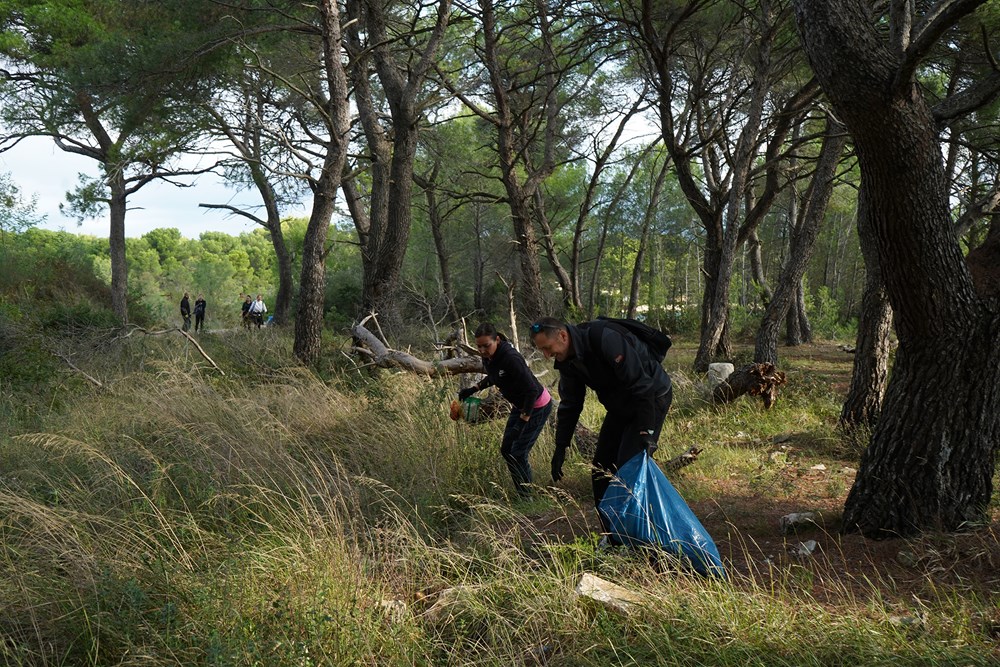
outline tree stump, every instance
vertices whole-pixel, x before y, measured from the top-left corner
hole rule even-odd
[[[713,400],[717,403],[728,403],[745,394],[762,397],[765,409],[769,409],[777,399],[778,387],[786,383],[786,373],[777,370],[773,364],[767,363],[753,363],[739,368],[713,390]]]

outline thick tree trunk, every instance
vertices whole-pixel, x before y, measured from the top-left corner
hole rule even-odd
[[[388,186],[386,197],[386,209],[380,213],[385,217],[378,221],[372,216],[372,227],[362,283],[362,304],[366,311],[382,313],[387,316],[391,313],[398,315],[399,302],[397,293],[411,226],[411,217],[413,165],[417,141],[416,121],[410,117],[394,123],[394,139],[388,182],[381,185]]]
[[[801,327],[800,308],[800,304],[804,304],[804,289],[801,281],[796,287],[796,298],[791,304],[786,314],[785,321],[786,328],[785,335],[785,342],[786,346],[793,347],[801,345],[804,342]]]
[[[110,226],[109,237],[109,248],[111,267],[111,289],[112,309],[123,326],[128,324],[127,291],[127,266],[125,232],[125,222],[127,207],[126,187],[121,172],[116,171],[107,179],[110,192],[109,209]]]
[[[294,354],[303,363],[315,363],[320,357],[326,281],[325,276],[326,243],[331,219],[335,209],[335,198],[340,185],[349,143],[348,85],[341,57],[342,44],[338,0],[321,0],[319,8],[323,46],[323,58],[327,88],[327,104],[324,110],[327,116],[329,136],[322,172],[313,186],[313,204],[304,240],[299,300],[295,325]]]
[[[520,293],[522,308],[530,321],[546,315],[541,280],[541,273],[536,241],[530,208],[521,189],[517,183],[512,169],[505,177],[505,183],[510,200],[514,237],[516,242],[520,268]]]
[[[756,228],[750,232],[747,241],[747,253],[750,259],[752,280],[757,290],[761,302],[765,308],[769,305],[773,297],[773,292],[767,282],[763,266],[762,249],[762,244],[757,233]]]
[[[725,290],[726,303],[719,304],[718,299],[720,290],[718,286],[722,251],[709,240],[706,244],[705,252],[703,256],[703,268],[704,285],[702,300],[700,345],[695,358],[694,369],[699,372],[707,372],[709,363],[717,359],[728,359],[733,355],[728,333],[728,289]],[[708,331],[714,309],[718,311],[717,318],[721,318],[722,329],[712,347],[706,347],[711,340]]]
[[[899,346],[881,414],[845,506],[843,529],[877,537],[905,535],[926,529],[955,530],[986,519],[992,492],[995,448],[1000,436],[1000,313],[977,295],[951,225],[947,185],[935,122],[920,89],[914,84],[912,55],[897,44],[890,51],[872,20],[870,4],[862,0],[795,0],[797,24],[813,68],[836,112],[854,137],[862,179],[861,235],[875,244],[889,301],[893,307]],[[961,12],[945,16],[954,22]],[[964,3],[968,11],[980,3]]]
[[[366,311],[381,312],[391,320],[398,319],[400,302],[397,293],[411,227],[411,209],[414,160],[421,113],[417,98],[421,94],[427,71],[433,63],[448,23],[450,0],[437,3],[437,14],[434,26],[421,46],[402,56],[404,63],[399,63],[399,54],[390,46],[397,36],[390,33],[391,20],[382,1],[356,0],[348,3],[351,21],[360,19],[361,25],[353,25],[349,30],[349,43],[355,63],[354,78],[358,107],[372,151],[373,166],[372,199],[369,215],[369,237],[363,255],[362,304]],[[367,80],[370,53],[390,112],[392,124],[391,145],[375,111],[371,88]],[[370,41],[366,44],[361,43],[360,32]],[[414,39],[413,33],[405,39]]]
[[[804,281],[800,281],[797,290],[796,315],[798,319],[798,327],[800,339],[800,343],[809,343],[813,341],[813,331],[810,323],[806,306],[805,289]]]

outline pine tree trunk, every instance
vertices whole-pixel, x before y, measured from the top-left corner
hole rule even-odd
[[[282,233],[280,219],[269,226],[270,235],[276,258],[278,269],[278,289],[275,297],[274,324],[283,325],[287,323],[292,304],[293,292],[292,260]]]
[[[955,530],[986,519],[991,497],[996,445],[1000,440],[1000,318],[997,305],[977,296],[963,254],[955,238],[936,123],[911,70],[900,69],[902,47],[886,43],[887,34],[875,26],[865,0],[794,0],[798,28],[816,75],[836,112],[853,136],[860,167],[863,197],[859,201],[859,233],[876,247],[888,299],[893,308],[899,345],[882,412],[844,507],[844,529],[876,537],[907,535],[923,530]],[[899,26],[891,25],[887,35],[898,34]],[[963,14],[955,11],[947,19],[957,21]],[[965,3],[964,9],[969,12],[979,3]]]
[[[127,266],[125,232],[125,222],[127,207],[127,198],[124,180],[120,172],[116,172],[107,178],[110,191],[109,212],[110,223],[109,240],[109,249],[111,268],[111,289],[112,309],[120,322],[123,326],[128,323],[127,292]]]
[[[342,44],[339,6],[337,0],[322,0],[319,4],[327,94],[326,109],[329,135],[322,172],[314,185],[312,208],[304,239],[299,300],[295,325],[293,352],[302,363],[315,363],[320,357],[326,281],[325,276],[326,242],[346,159],[349,142],[348,85],[341,58]]]
[[[851,384],[840,415],[840,425],[849,431],[859,426],[873,428],[881,412],[888,376],[888,366],[892,312],[885,291],[879,268],[877,250],[868,238],[863,238],[861,247],[867,268],[856,342]]]

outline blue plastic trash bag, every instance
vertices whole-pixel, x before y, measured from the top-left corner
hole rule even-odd
[[[702,575],[726,576],[717,547],[703,526],[652,459],[643,451],[620,468],[598,506],[598,510],[610,530],[612,539],[629,546],[657,546],[678,557]]]

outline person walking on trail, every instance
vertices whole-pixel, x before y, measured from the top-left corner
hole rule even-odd
[[[612,475],[631,458],[645,450],[652,456],[666,415],[672,402],[672,388],[669,376],[644,343],[625,328],[600,320],[571,325],[546,316],[530,326],[532,343],[547,358],[555,358],[555,367],[560,373],[555,449],[551,463],[552,480],[558,482],[562,477],[564,460],[583,407],[586,389],[590,387],[606,410],[592,462],[592,482],[595,505],[599,505],[610,484]]]
[[[257,294],[256,299],[251,304],[249,310],[249,314],[252,320],[256,325],[258,329],[262,326],[263,320],[263,316],[267,311],[266,305],[265,305],[261,294]]]
[[[241,321],[243,326],[249,330],[251,322],[250,315],[250,309],[253,302],[251,295],[246,293],[245,299],[241,305],[242,310],[241,317]]]
[[[189,299],[189,293],[185,291],[180,302],[180,313],[183,320],[182,331],[188,331],[191,325],[191,309]]]
[[[194,329],[196,332],[203,331],[206,308],[206,302],[203,294],[200,293],[194,304],[194,310],[195,322]]]
[[[459,391],[459,399],[463,400],[487,387],[496,386],[504,398],[512,404],[500,448],[501,454],[508,467],[518,494],[522,497],[529,497],[532,477],[529,455],[552,410],[552,399],[547,390],[530,371],[524,358],[492,323],[481,323],[475,331],[476,348],[481,355],[486,375],[477,385]]]

